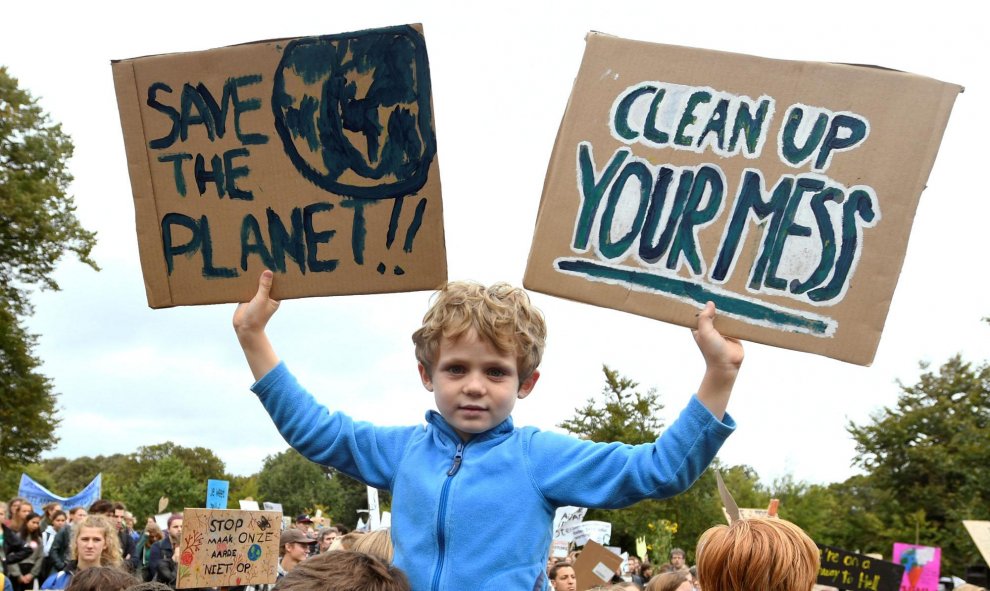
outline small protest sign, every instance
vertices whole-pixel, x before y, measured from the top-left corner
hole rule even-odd
[[[562,540],[566,542],[570,542],[574,540],[574,528],[581,523],[588,510],[587,508],[571,506],[564,506],[557,509],[554,517],[552,539],[555,540]]]
[[[868,556],[851,552],[835,547],[819,544],[821,561],[817,584],[825,586],[854,591],[897,591],[901,584],[904,566]]]
[[[278,299],[323,295],[394,292],[437,288],[446,278],[446,261],[429,64],[421,25],[406,25],[350,33],[251,43],[205,51],[160,55],[113,61],[112,68],[134,201],[140,257],[150,307],[247,301],[255,293],[260,272],[270,268],[277,276],[271,296]]]
[[[209,479],[207,489],[206,508],[211,509],[226,509],[227,505],[229,488],[229,482],[224,480],[219,480]]]
[[[888,69],[849,65],[779,60],[628,40],[592,32],[551,155],[524,282],[529,289],[693,327],[698,310],[711,300],[717,305],[722,334],[868,365],[874,357],[903,260],[916,207],[931,170],[959,86]]]
[[[187,508],[184,512],[183,530],[179,549],[180,555],[176,582],[178,588],[223,587],[275,583],[279,557],[279,542],[281,514],[277,512]]]
[[[583,548],[574,565],[578,591],[583,591],[609,582],[617,574],[623,558],[594,541],[589,541]]]
[[[610,523],[599,521],[585,521],[574,526],[572,530],[574,543],[579,546],[586,545],[589,541],[593,541],[599,544],[605,545],[609,543],[611,534],[612,527]]]
[[[990,564],[990,521],[964,520],[962,523],[973,540],[978,550],[987,564]]]
[[[903,566],[905,570],[900,585],[901,591],[939,591],[941,549],[937,547],[922,546],[897,542],[893,548],[893,561]]]

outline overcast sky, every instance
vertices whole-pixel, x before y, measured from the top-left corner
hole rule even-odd
[[[985,266],[990,199],[979,175],[988,136],[988,36],[973,3],[949,0],[919,10],[882,3],[711,2],[536,3],[300,2],[112,3],[57,3],[44,1],[6,4],[0,60],[75,140],[73,192],[83,226],[98,232],[98,272],[69,259],[56,272],[62,291],[37,293],[30,329],[41,335],[37,352],[60,397],[59,444],[47,455],[75,456],[133,452],[138,446],[167,441],[213,449],[235,475],[257,472],[264,457],[287,447],[248,388],[252,380],[230,326],[234,305],[148,309],[138,258],[133,206],[111,75],[110,59],[211,48],[256,40],[336,33],[412,22],[423,22],[430,57],[450,278],[521,283],[550,152],[590,29],[629,38],[779,58],[880,65],[963,85],[919,207],[903,269],[873,366],[860,367],[814,355],[751,344],[730,405],[739,427],[719,454],[724,463],[752,465],[766,483],[790,473],[797,480],[825,483],[849,478],[855,449],[845,427],[897,401],[897,380],[914,383],[920,361],[938,365],[957,352],[976,362],[989,358]],[[269,330],[281,357],[324,402],[383,424],[418,423],[433,400],[419,383],[409,338],[427,307],[429,293],[287,300]],[[551,429],[602,388],[602,363],[661,393],[669,422],[699,383],[704,366],[687,329],[535,293],[531,297],[547,316],[550,333],[542,378],[532,396],[516,405],[515,423]]]

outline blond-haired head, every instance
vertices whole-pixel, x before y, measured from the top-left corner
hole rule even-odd
[[[546,336],[546,325],[541,312],[532,305],[525,291],[505,283],[497,283],[489,287],[472,282],[449,282],[438,291],[430,308],[424,317],[422,327],[412,334],[417,359],[431,375],[442,339],[455,341],[473,329],[481,339],[491,344],[500,354],[513,354],[517,360],[520,382],[527,380],[538,367],[542,358]]]
[[[763,591],[810,591],[816,582],[820,564],[819,549],[801,528],[785,520],[773,518],[739,520],[729,526],[722,525],[711,528],[702,534],[697,547],[697,563],[698,581],[705,591],[748,591],[756,589]]]
[[[123,561],[116,527],[105,517],[101,515],[89,515],[78,524],[72,527],[71,537],[70,555],[73,560],[78,560],[78,539],[83,530],[89,528],[100,530],[104,541],[100,562],[100,566],[118,567]]]

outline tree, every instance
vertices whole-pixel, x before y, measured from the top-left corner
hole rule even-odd
[[[72,179],[67,163],[73,151],[71,140],[46,114],[28,92],[21,89],[4,67],[0,67],[0,384],[0,424],[6,430],[0,434],[0,470],[9,469],[15,464],[35,461],[41,452],[54,446],[57,441],[53,434],[57,424],[55,397],[50,380],[37,372],[39,364],[32,351],[36,339],[21,324],[23,318],[32,312],[27,289],[33,285],[55,290],[59,288],[53,276],[55,265],[66,251],[73,252],[82,262],[99,269],[89,255],[95,243],[95,234],[84,229],[76,218],[73,200],[66,192]]]
[[[606,384],[601,393],[601,401],[589,397],[585,406],[577,410],[574,418],[562,422],[557,426],[584,439],[599,442],[619,441],[631,444],[636,444],[654,441],[658,436],[664,425],[658,414],[664,407],[659,400],[659,395],[654,387],[644,394],[635,390],[639,384],[604,365],[602,369],[605,376]]]
[[[159,499],[164,496],[169,499],[167,511],[177,512],[189,507],[204,507],[206,499],[207,483],[194,477],[191,471],[181,460],[174,456],[167,456],[156,461],[145,470],[136,483],[124,489],[121,496],[128,508],[137,518],[140,524],[147,517],[158,513]],[[118,497],[107,495],[104,490],[104,498],[116,499]]]
[[[874,414],[869,423],[861,426],[850,424],[848,428],[856,443],[857,456],[853,462],[868,472],[867,479],[878,503],[874,510],[883,521],[888,539],[941,546],[943,554],[943,571],[948,572],[977,562],[979,557],[961,523],[965,519],[986,519],[986,508],[990,503],[990,448],[987,444],[987,434],[990,430],[990,367],[985,363],[975,367],[957,355],[941,366],[938,371],[926,371],[914,386],[900,385],[902,391],[895,407]]]

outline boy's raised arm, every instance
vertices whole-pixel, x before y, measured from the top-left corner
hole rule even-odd
[[[713,302],[708,302],[703,310],[699,313],[697,329],[693,331],[693,335],[706,363],[706,371],[697,392],[697,399],[708,408],[717,419],[723,419],[731,392],[733,386],[744,356],[743,347],[739,340],[722,336],[714,327],[716,311]]]
[[[265,327],[278,308],[279,302],[270,298],[269,294],[273,283],[273,272],[266,269],[259,278],[259,288],[252,300],[238,305],[233,318],[233,326],[250,368],[256,381],[260,379],[278,364],[279,360],[265,332]]]

